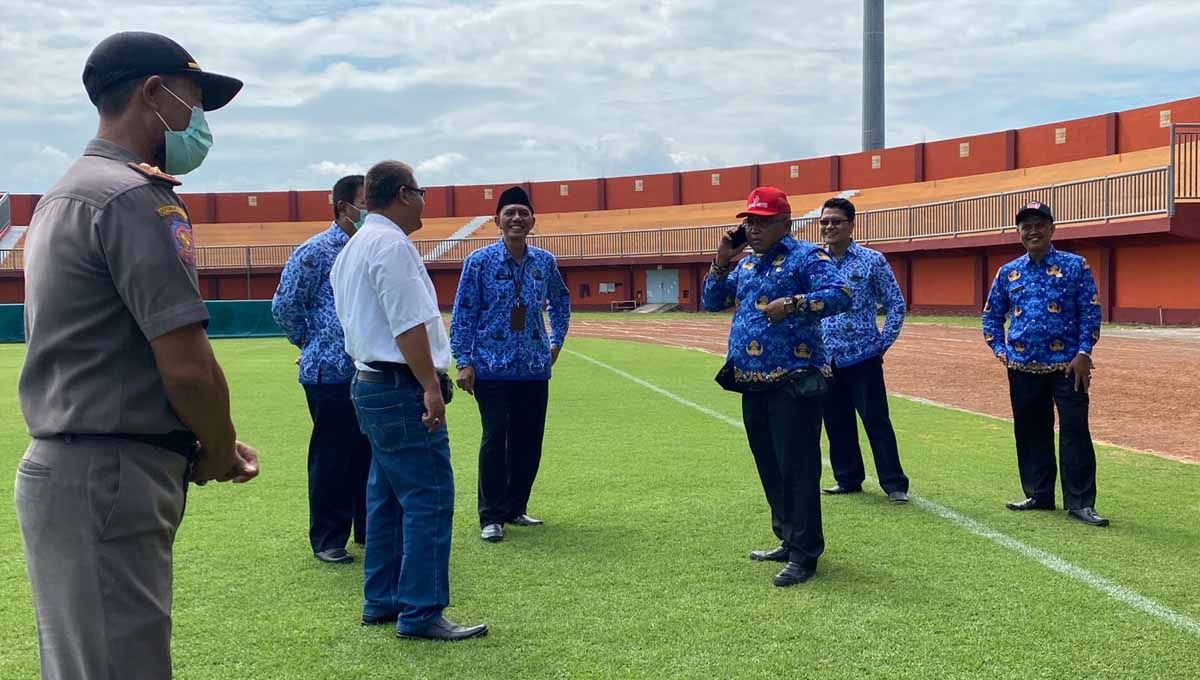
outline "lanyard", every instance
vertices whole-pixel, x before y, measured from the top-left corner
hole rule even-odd
[[[528,248],[526,248],[522,258],[519,270],[514,270],[511,261],[511,255],[506,260],[506,265],[514,278],[514,306],[519,307],[523,306],[522,301],[522,297],[525,271],[529,258]]]

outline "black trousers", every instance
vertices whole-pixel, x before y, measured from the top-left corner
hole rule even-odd
[[[789,550],[789,560],[814,568],[824,549],[819,490],[821,471],[820,441],[822,398],[818,396],[798,398],[793,396],[784,388],[765,392],[744,393],[742,398],[743,418],[748,440],[771,512],[773,532]]]
[[[1086,391],[1075,391],[1073,378],[1068,378],[1064,372],[1037,374],[1009,370],[1009,382],[1020,479],[1026,496],[1048,503],[1054,502],[1056,474],[1054,442],[1055,406],[1058,410],[1060,435],[1058,467],[1062,478],[1063,504],[1068,510],[1094,506],[1096,494],[1096,460],[1088,422],[1089,397]]]
[[[313,423],[308,455],[308,487],[310,518],[310,543],[314,552],[346,547],[353,527],[354,542],[365,543],[366,529],[366,486],[371,464],[371,449],[369,441],[360,429],[350,393],[351,383],[337,384],[304,385],[309,410]]]
[[[896,438],[890,419],[881,357],[874,358],[844,368],[836,367],[824,405],[824,423],[830,446],[830,459],[835,479],[843,487],[860,487],[866,477],[859,441],[856,413],[863,423],[870,445],[880,486],[885,492],[908,491],[909,483],[900,463]]]
[[[548,401],[548,380],[522,381],[477,380],[475,384],[475,399],[479,409],[483,430],[479,458],[478,512],[481,526],[504,523],[526,512],[531,492],[540,464]]]

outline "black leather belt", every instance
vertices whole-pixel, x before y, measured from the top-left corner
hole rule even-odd
[[[415,386],[420,386],[420,382],[407,364],[387,362],[369,362],[368,366],[376,370],[372,371],[357,370],[356,377],[358,381],[367,383],[397,385],[406,383]],[[444,402],[449,405],[453,397],[453,384],[447,373],[438,371],[437,375]]]
[[[121,439],[139,442],[155,447],[169,450],[179,454],[186,458],[190,463],[194,463],[198,455],[200,445],[195,435],[187,431],[176,431],[171,433],[161,434],[115,433],[63,433],[42,438],[42,439],[59,440],[69,443],[76,440],[104,440]]]

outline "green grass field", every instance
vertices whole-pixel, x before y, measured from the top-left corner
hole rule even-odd
[[[748,550],[773,545],[767,509],[741,429],[582,358],[591,357],[728,418],[740,418],[738,400],[711,381],[721,359],[697,352],[599,340],[572,339],[553,380],[545,455],[531,509],[547,526],[511,529],[503,544],[481,543],[474,514],[478,417],[470,396],[459,394],[448,415],[458,488],[452,568],[452,619],[491,624],[489,637],[454,645],[399,641],[388,628],[360,628],[361,563],[336,568],[318,563],[308,551],[305,470],[308,417],[292,363],[295,352],[280,339],[217,341],[217,350],[230,379],[239,434],[262,451],[263,476],[249,485],[194,487],[176,547],[174,660],[178,679],[339,678],[761,678],[1197,678],[1200,674],[1200,468],[1109,448],[1099,450],[1099,510],[1114,522],[1103,531],[1068,521],[1063,513],[1016,514],[1002,507],[1020,494],[1009,424],[896,399],[891,405],[913,494],[980,523],[1002,541],[1012,539],[1087,572],[1055,573],[1024,553],[978,535],[928,510],[928,504],[890,506],[874,486],[864,495],[823,501],[827,548],[816,580],[790,589],[775,589],[769,580],[778,566],[749,562]],[[36,678],[36,635],[15,518],[10,500],[0,518],[0,678]],[[14,389],[23,348],[3,345],[0,433],[6,450],[0,489],[11,500],[13,475],[26,441]],[[1127,603],[1139,595],[1175,613],[1154,616]],[[1114,597],[1084,583],[1090,573],[1124,589]]]

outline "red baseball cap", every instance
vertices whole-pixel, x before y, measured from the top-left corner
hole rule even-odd
[[[782,213],[790,213],[791,209],[786,194],[781,190],[772,186],[762,186],[753,190],[748,197],[746,210],[737,214],[737,218],[744,218],[750,215],[767,216],[773,216]]]

